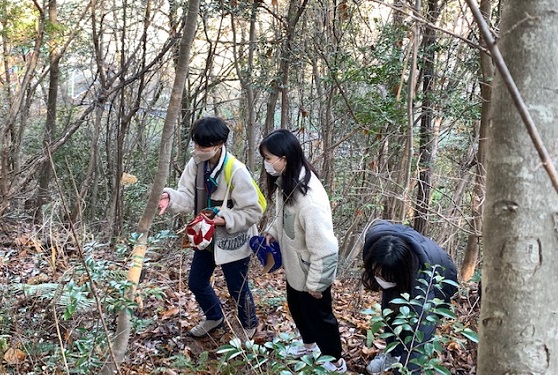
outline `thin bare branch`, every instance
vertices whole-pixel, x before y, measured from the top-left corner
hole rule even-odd
[[[482,15],[481,11],[473,0],[465,0],[470,8],[490,51],[495,65],[502,77],[502,79],[507,88],[514,103],[522,119],[538,153],[544,167],[557,193],[558,193],[558,176],[552,160],[541,138],[536,126],[508,68],[505,61],[498,48],[487,24]]]

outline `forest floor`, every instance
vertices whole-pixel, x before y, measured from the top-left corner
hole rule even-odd
[[[149,322],[132,331],[125,361],[120,369],[122,374],[219,374],[217,350],[240,334],[232,302],[228,295],[223,275],[219,267],[215,272],[214,287],[222,301],[227,323],[224,328],[216,330],[210,337],[199,339],[188,337],[187,332],[202,319],[197,303],[187,287],[187,274],[192,250],[174,250],[168,245],[151,254],[149,262],[145,264],[139,289],[145,285],[156,286],[163,291],[163,299],[151,298],[145,299],[134,313],[139,321]],[[10,283],[56,282],[52,270],[53,250],[38,245],[20,233],[7,231],[5,225],[0,231],[0,286],[5,285],[1,291],[0,330],[0,374],[39,374],[25,370],[31,368],[27,361],[36,362],[41,360],[25,351],[24,327],[34,327],[35,331],[45,329],[34,334],[46,340],[49,336],[57,346],[55,338],[75,336],[76,332],[55,335],[52,314],[46,314],[43,322],[36,322],[45,310],[45,303],[24,295],[13,296],[9,291]],[[360,283],[360,270],[357,264],[341,270],[332,289],[335,313],[339,322],[344,357],[349,369],[348,374],[365,374],[365,366],[384,345],[381,339],[376,339],[370,348],[366,347],[370,316],[362,311],[379,302],[379,294],[364,291]],[[259,324],[254,340],[258,344],[270,342],[284,333],[296,334],[296,330],[288,312],[285,297],[285,283],[282,269],[269,274],[260,274],[261,266],[254,258],[251,270],[252,292],[256,301]],[[468,340],[464,346],[452,341],[446,344],[442,357],[443,364],[452,374],[461,375],[476,374],[476,345]],[[458,321],[476,332],[480,301],[475,283],[462,289],[453,302]],[[63,261],[65,274],[75,264],[79,263],[78,254],[67,251],[65,255],[58,253],[56,258]],[[95,259],[114,259],[115,253],[108,248],[100,248],[95,251]],[[439,335],[450,335],[451,323],[442,323],[437,330]],[[20,357],[14,360],[13,347],[21,348]],[[178,366],[179,359],[188,359],[191,366]],[[115,331],[115,317],[108,322],[110,330]],[[250,373],[249,366],[235,373],[242,374]]]

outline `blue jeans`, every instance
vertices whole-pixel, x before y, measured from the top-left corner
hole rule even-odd
[[[213,252],[205,250],[195,250],[190,270],[188,284],[189,288],[193,293],[208,320],[220,320],[223,316],[223,312],[221,307],[221,303],[210,283],[211,277],[216,267]],[[250,291],[247,277],[250,261],[250,257],[245,258],[229,263],[221,265],[229,293],[235,302],[238,312],[239,320],[244,328],[255,328],[258,324],[253,297]]]

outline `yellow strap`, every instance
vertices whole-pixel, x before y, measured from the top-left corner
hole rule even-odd
[[[228,156],[227,154],[227,159],[225,164],[224,171],[225,181],[227,182],[227,186],[230,183],[232,171],[232,167],[236,159],[233,155],[229,154]]]
[[[224,169],[224,175],[227,185],[231,184],[231,188],[234,188],[231,181],[232,169],[234,162],[237,159],[233,155],[229,154],[227,157],[226,163]],[[263,213],[267,207],[267,202],[256,181],[252,177],[251,179],[253,184],[257,191],[258,195],[258,202]]]

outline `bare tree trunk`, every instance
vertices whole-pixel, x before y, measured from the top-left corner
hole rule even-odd
[[[279,72],[281,76],[280,92],[281,96],[281,107],[280,128],[287,128],[289,116],[289,107],[288,94],[290,66],[290,54],[291,44],[294,32],[294,28],[289,21],[294,17],[294,12],[298,2],[297,0],[290,0],[287,17],[288,23],[287,22],[286,35],[282,46],[282,50],[280,55]]]
[[[331,192],[333,188],[334,179],[333,160],[333,154],[332,149],[334,142],[334,132],[333,99],[337,91],[336,78],[337,71],[333,68],[340,64],[337,57],[339,54],[339,45],[342,38],[342,24],[346,15],[343,10],[345,5],[341,4],[326,2],[323,9],[319,10],[319,15],[314,16],[314,40],[317,45],[315,54],[325,59],[332,59],[325,64],[329,67],[323,74],[319,70],[320,62],[315,58],[313,58],[313,72],[317,95],[319,99],[318,112],[320,123],[320,130],[322,150],[321,179],[326,189]],[[335,11],[331,11],[330,6],[336,7]]]
[[[400,199],[394,199],[394,212],[392,217],[401,221],[405,220],[411,204],[410,195],[411,183],[412,160],[414,152],[414,134],[415,116],[414,112],[415,108],[416,88],[417,80],[416,76],[419,42],[419,30],[418,21],[415,21],[412,30],[413,42],[412,55],[410,65],[407,89],[407,128],[405,136],[404,151],[401,158],[398,182],[396,186],[397,190],[402,192]],[[416,0],[413,12],[418,17],[422,4],[422,0]]]
[[[447,219],[442,225],[439,235],[440,240],[439,243],[450,255],[454,260],[458,259],[457,247],[461,245],[460,239],[456,235],[463,230],[464,225],[461,212],[463,205],[463,200],[469,186],[471,179],[471,170],[474,166],[474,161],[476,149],[478,142],[478,135],[470,142],[468,151],[465,153],[466,157],[464,159],[456,169],[459,170],[456,180],[456,184],[451,195],[451,206],[445,216]],[[475,135],[479,131],[475,129]]]
[[[127,0],[124,0],[122,21],[123,23],[120,44],[120,83],[121,87],[116,130],[116,159],[114,165],[114,175],[111,202],[114,214],[110,223],[110,228],[112,228],[112,237],[116,237],[120,234],[123,222],[123,193],[121,181],[124,170],[123,162],[124,164],[125,143],[130,127],[132,119],[139,109],[144,87],[144,75],[141,74],[138,87],[134,87],[134,99],[128,109],[127,106],[129,102],[125,83],[125,79],[128,75],[128,56],[134,53],[126,49],[127,10],[128,6]],[[150,11],[150,2],[147,1],[144,20],[144,31],[142,39],[143,48],[139,56],[141,71],[145,66],[145,46],[147,29],[149,25]]]
[[[241,86],[245,96],[245,103],[244,110],[246,126],[246,164],[250,170],[254,170],[255,166],[255,150],[256,146],[255,137],[255,91],[252,84],[253,80],[251,78],[254,71],[254,54],[256,46],[256,24],[258,3],[253,1],[251,9],[249,28],[248,55],[246,60],[247,72],[242,71],[237,60],[244,54],[237,52],[235,19],[231,12],[231,27],[235,41],[233,45],[234,63]]]
[[[281,95],[281,128],[287,128],[290,115],[288,95],[289,89],[289,81],[291,57],[291,44],[294,37],[294,33],[299,20],[306,8],[308,0],[304,0],[299,4],[299,0],[290,0],[287,16],[287,23],[285,31],[285,37],[280,56],[280,69],[279,73],[281,77],[281,85],[280,89]]]
[[[10,180],[8,176],[11,168],[10,161],[11,148],[13,143],[10,139],[10,135],[12,132],[13,123],[5,122],[0,128],[0,218],[8,207],[10,202],[8,193]],[[3,79],[6,84],[6,101],[11,105],[13,98],[10,70],[9,53],[8,43],[5,38],[2,38],[2,50],[4,75]],[[1,25],[5,28],[5,24]]]
[[[336,90],[334,86],[330,86],[326,100],[324,118],[325,121],[322,128],[323,150],[322,177],[325,187],[330,193],[332,192],[334,179],[333,162],[333,154],[331,150],[333,143],[333,124],[332,106],[333,107],[332,99]]]
[[[266,103],[266,107],[264,125],[262,131],[264,136],[270,133],[274,129],[275,117],[275,112],[279,95],[279,84],[277,80],[273,78],[269,85],[269,96]],[[274,18],[272,21],[273,28],[275,37],[279,39],[281,38],[281,24]],[[259,181],[260,179],[261,184],[265,179],[265,170],[262,169]],[[277,61],[280,68],[281,54],[282,52],[280,48],[278,55]],[[277,2],[275,2],[271,4],[274,5],[275,11],[277,8]]]
[[[399,9],[404,10],[406,1],[402,0],[393,0],[393,6],[395,10],[393,14],[393,21],[394,25],[400,25],[403,23],[404,19],[402,15],[403,13],[397,10]],[[415,9],[416,11],[420,10],[421,6],[420,5],[420,0],[415,0]]]
[[[20,191],[20,185],[14,181],[19,177],[15,175],[14,164],[16,163],[14,159],[20,157],[15,153],[19,148],[16,126],[17,120],[24,106],[25,98],[33,92],[31,81],[34,76],[43,43],[45,24],[45,17],[44,10],[36,3],[38,13],[39,13],[34,47],[29,56],[19,91],[10,91],[10,96],[9,109],[7,117],[2,123],[0,131],[0,217],[9,206],[11,197],[15,191]],[[10,70],[8,65],[5,71],[7,75]],[[5,66],[9,61],[4,60]],[[4,51],[7,47],[4,43]],[[9,55],[7,53],[5,60]],[[6,43],[3,37],[3,42]]]
[[[435,147],[433,136],[433,109],[434,101],[432,97],[434,89],[435,79],[435,60],[436,56],[434,48],[436,41],[436,31],[427,24],[421,45],[422,52],[424,57],[423,62],[422,75],[422,89],[421,122],[419,136],[419,168],[418,187],[413,226],[415,230],[421,233],[425,233],[427,228],[431,191],[431,183],[434,166],[433,151]],[[437,0],[427,0],[427,15],[426,17],[430,24],[434,24],[437,20],[440,11]]]
[[[49,54],[50,65],[49,78],[49,85],[47,103],[47,110],[44,136],[43,141],[44,148],[47,148],[54,138],[56,133],[57,111],[58,90],[59,82],[59,57],[55,40],[58,38],[52,38],[53,40]],[[42,221],[41,209],[48,199],[49,193],[49,188],[51,173],[51,167],[50,163],[45,163],[42,167],[39,173],[39,187],[37,193],[36,199],[34,221],[38,222]],[[48,8],[49,20],[50,24],[55,28],[58,23],[57,18],[57,4],[56,0],[49,0]]]
[[[89,153],[89,159],[87,168],[77,196],[75,199],[75,203],[71,211],[71,222],[78,223],[82,221],[83,213],[83,202],[88,192],[91,187],[96,188],[98,184],[90,184],[93,178],[97,167],[99,147],[98,145],[99,141],[102,116],[104,109],[99,105],[95,110],[93,122],[93,131]],[[96,198],[92,200],[91,209],[94,215],[96,208]]]
[[[460,272],[460,277],[462,281],[467,281],[473,276],[477,262],[481,244],[481,235],[483,230],[482,223],[483,209],[485,189],[485,175],[486,135],[487,129],[490,125],[492,114],[492,105],[491,101],[492,91],[492,82],[494,75],[494,69],[491,57],[486,53],[480,50],[481,80],[480,84],[482,103],[481,116],[479,128],[478,146],[475,164],[476,171],[473,190],[471,211],[472,215],[471,226],[473,233],[469,235],[463,261]],[[480,5],[480,9],[487,23],[490,24],[490,19],[492,0],[481,0]],[[482,37],[480,44],[486,48],[486,41]]]
[[[273,81],[271,84],[271,91],[268,99],[266,105],[266,114],[264,128],[264,134],[269,134],[274,128],[275,108],[276,110],[277,103],[279,96],[279,91],[277,82]]]
[[[173,144],[174,130],[179,120],[182,107],[182,97],[188,76],[190,53],[195,34],[199,9],[199,0],[192,0],[188,2],[188,7],[184,22],[185,26],[181,40],[179,54],[175,71],[175,77],[162,133],[161,144],[157,171],[145,210],[138,224],[137,233],[141,234],[138,243],[133,249],[131,257],[134,261],[128,272],[128,280],[137,285],[139,280],[147,247],[148,231],[156,213],[160,195],[167,181]],[[114,353],[113,360],[109,360],[102,369],[101,374],[106,375],[118,372],[118,363],[123,361],[128,345],[130,334],[130,313],[128,309],[122,309],[119,314],[113,349]],[[134,299],[135,294],[135,287],[128,291],[127,298]]]
[[[139,45],[136,50],[130,51],[126,50],[128,34],[126,33],[127,27],[127,12],[128,4],[126,0],[122,8],[124,13],[122,17],[123,23],[120,44],[120,53],[119,96],[118,115],[116,121],[116,154],[113,167],[114,173],[112,177],[112,183],[110,207],[109,226],[112,230],[111,237],[115,238],[120,235],[123,223],[124,212],[123,207],[123,188],[121,182],[124,171],[124,156],[128,151],[126,142],[128,138],[132,120],[140,108],[141,99],[144,94],[145,84],[145,73],[148,36],[148,32],[151,22],[151,1],[146,2],[145,12],[143,19],[143,30]],[[139,61],[138,71],[143,72],[138,75],[137,83],[128,89],[129,85],[126,84],[126,80],[130,74],[130,59],[136,59]]]
[[[495,77],[493,89],[493,122],[487,129],[486,182],[486,196],[483,233],[484,249],[482,283],[483,298],[479,322],[478,375],[529,374],[558,374],[556,328],[558,269],[558,198],[555,188],[555,175],[545,172],[546,166],[541,164],[540,140],[544,140],[545,148],[552,159],[557,160],[558,140],[558,128],[555,121],[558,116],[558,92],[553,87],[558,80],[558,73],[555,62],[558,57],[558,25],[555,21],[556,0],[511,0],[503,3],[498,46],[509,71],[509,76],[498,57],[498,73]],[[527,131],[522,118],[532,126],[524,112],[521,118],[513,104],[519,104],[521,98],[521,109],[529,109],[530,116],[538,128]],[[532,140],[536,142],[538,148],[534,149]],[[515,91],[509,93],[507,87]],[[472,1],[467,2],[474,8]]]
[[[251,170],[255,170],[255,151],[256,147],[255,126],[255,93],[252,85],[248,85],[248,90],[246,93],[247,109],[246,107],[247,119],[247,126],[246,130],[247,134],[247,165]],[[254,54],[256,47],[256,32],[257,2],[254,2],[252,6],[250,22],[249,41],[248,70],[251,75],[254,68]]]
[[[411,28],[411,34],[409,39],[410,51],[409,71],[407,79],[407,122],[405,128],[401,150],[399,158],[389,158],[390,148],[398,146],[396,142],[391,142],[389,131],[392,124],[384,126],[382,134],[382,139],[378,161],[379,170],[383,172],[388,180],[390,194],[385,196],[383,200],[383,218],[391,220],[404,221],[411,206],[410,192],[411,188],[412,159],[414,152],[415,101],[416,95],[418,49],[420,36],[419,21],[415,20]],[[402,28],[403,18],[397,9],[393,16],[393,27]],[[416,0],[412,11],[414,16],[420,19],[421,0]],[[402,77],[396,88],[391,90],[397,92],[397,100],[400,101],[400,94],[403,84],[404,68],[401,73]],[[405,6],[402,1],[394,0],[394,8],[403,10]],[[390,143],[395,143],[392,147],[390,147]],[[401,39],[397,44],[402,43]]]

